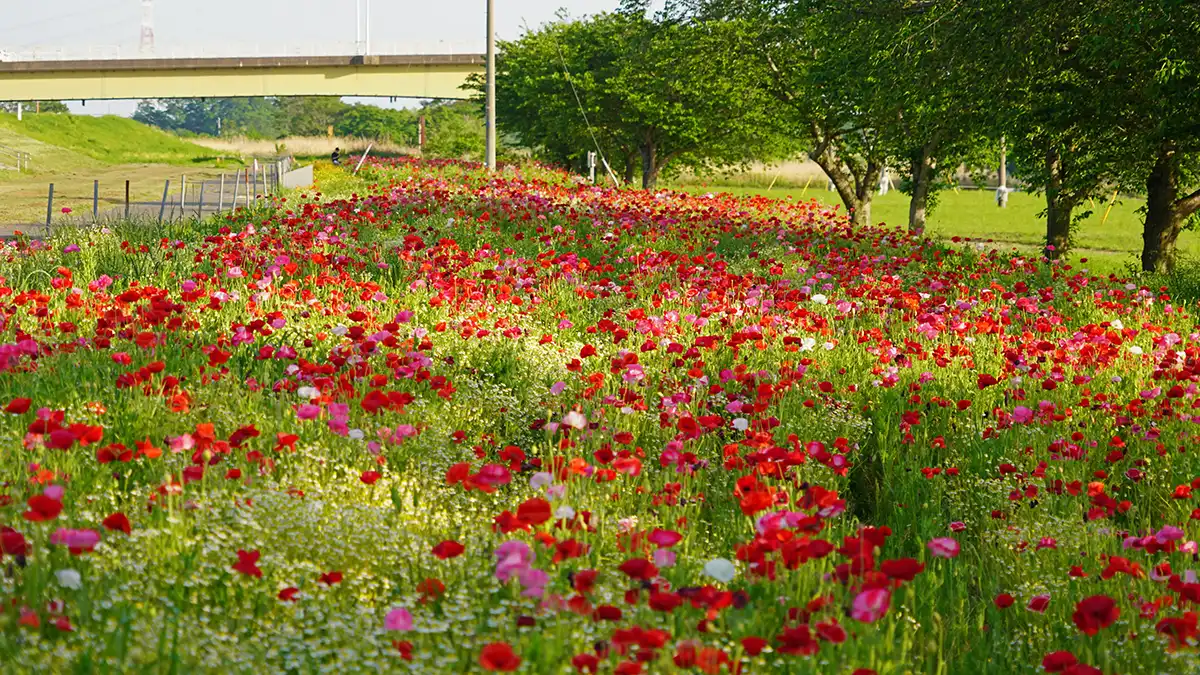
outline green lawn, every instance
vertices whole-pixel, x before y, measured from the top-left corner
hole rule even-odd
[[[210,163],[216,159],[216,152],[133,120],[115,116],[94,117],[79,115],[55,114],[27,114],[19,123],[14,114],[0,114],[0,130],[7,130],[59,148],[75,151],[90,158],[110,164],[166,163],[171,164]],[[35,155],[33,159],[35,167],[39,166],[39,157]]]
[[[1044,198],[1024,193],[1011,193],[1007,208],[997,208],[992,191],[963,190],[941,194],[937,206],[929,217],[927,234],[948,239],[956,236],[986,242],[991,246],[1014,247],[1022,251],[1037,252],[1044,241],[1045,219],[1039,214],[1044,208]],[[1143,199],[1117,199],[1107,217],[1103,218],[1108,202],[1097,202],[1091,215],[1081,223],[1076,235],[1076,249],[1072,259],[1077,265],[1080,258],[1087,259],[1083,265],[1099,271],[1117,271],[1135,260],[1141,249],[1142,216],[1137,212],[1144,203]],[[687,191],[701,193],[718,191],[741,195],[760,195],[793,200],[815,199],[829,205],[841,204],[836,195],[823,189],[731,187],[709,185],[682,187]],[[872,204],[872,223],[903,227],[908,219],[908,196],[893,190],[887,195],[875,197]],[[1180,239],[1181,250],[1192,255],[1200,255],[1200,236],[1193,232],[1184,232]]]

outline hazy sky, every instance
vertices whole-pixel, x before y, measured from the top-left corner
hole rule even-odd
[[[218,55],[252,55],[260,53],[351,53],[354,49],[356,0],[154,0],[155,53],[189,55],[200,50]],[[15,52],[62,49],[85,55],[90,50],[137,52],[142,11],[141,0],[0,0],[0,50]],[[372,53],[435,51],[481,52],[485,41],[485,0],[375,0],[370,3],[370,36]],[[612,10],[620,0],[495,0],[497,35],[502,39],[518,38],[527,23],[531,28],[552,20],[560,9],[577,16]],[[96,102],[81,108],[77,101],[72,106],[77,112],[130,114],[133,102]]]

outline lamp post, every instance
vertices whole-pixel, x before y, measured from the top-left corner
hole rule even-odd
[[[494,22],[494,0],[487,0],[486,22],[487,26],[486,81],[486,161],[488,170],[496,170],[496,127],[495,104],[495,45]]]

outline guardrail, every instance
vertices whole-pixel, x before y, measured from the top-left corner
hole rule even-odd
[[[22,151],[4,146],[0,146],[0,168],[15,168],[16,171],[21,172],[29,171],[32,157],[30,153]],[[11,162],[15,162],[15,167],[10,167],[6,166]]]
[[[304,57],[361,55],[363,48],[355,43],[332,42],[330,43],[254,45],[205,45],[162,47],[150,52],[141,51],[137,46],[40,47],[16,51],[0,52],[0,61],[123,60],[132,59],[273,57],[300,56]],[[431,42],[372,43],[370,51],[371,55],[390,54],[480,54],[485,52],[483,41],[429,41]]]

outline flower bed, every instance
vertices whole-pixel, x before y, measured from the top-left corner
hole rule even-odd
[[[372,160],[357,177],[325,171],[318,192],[200,224],[62,232],[48,243],[13,241],[0,254],[0,661],[21,671],[341,672],[822,673],[1196,672],[1196,427],[1199,339],[1188,311],[1155,289],[1026,259],[949,248],[884,229],[851,230],[840,215],[815,204],[585,187],[550,169],[509,167],[493,177],[471,164]]]

